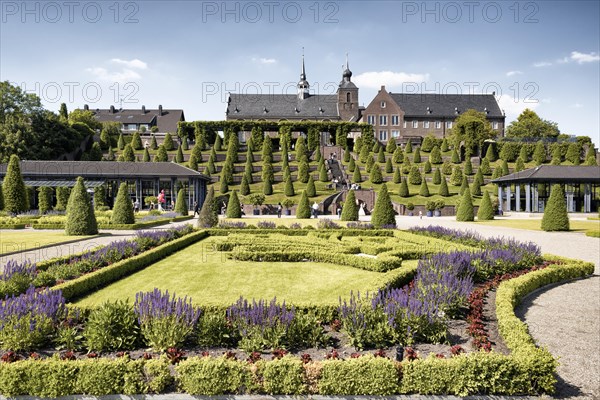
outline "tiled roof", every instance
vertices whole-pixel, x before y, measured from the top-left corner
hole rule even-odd
[[[433,118],[438,117],[455,118],[470,108],[475,110],[483,113],[487,108],[487,115],[491,118],[503,118],[504,116],[498,105],[494,95],[482,94],[471,95],[465,94],[433,94],[429,93],[421,94],[415,94],[393,93],[389,92],[392,98],[405,113],[405,118],[416,117],[429,117]]]
[[[231,94],[227,110],[227,115],[228,119],[316,119],[320,120],[325,119],[338,120],[339,118],[337,107],[337,95],[312,95],[305,99],[299,99],[296,95],[278,94]]]
[[[493,183],[528,182],[585,182],[600,183],[600,167],[596,166],[564,166],[542,165],[537,167],[518,172],[492,180]]]
[[[109,109],[90,109],[94,114],[96,119],[101,122],[118,122],[124,124],[130,123],[133,124],[147,124],[154,123],[158,128],[159,132],[166,133],[166,132],[177,133],[178,121],[185,121],[183,110],[179,109],[163,109],[160,115],[158,109],[146,109],[144,113],[141,109],[121,109],[115,108],[114,112]]]

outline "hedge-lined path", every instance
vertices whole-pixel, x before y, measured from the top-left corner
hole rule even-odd
[[[114,241],[125,240],[135,236],[137,231],[133,230],[100,230],[101,235],[90,239],[73,242],[62,243],[57,245],[31,249],[21,252],[0,256],[0,269],[2,269],[7,262],[11,260],[22,262],[29,260],[36,263],[50,259],[67,255],[80,253],[87,250],[90,250],[101,245],[106,245]],[[147,229],[148,230],[153,230],[168,229],[187,224],[197,222],[194,220],[189,220],[185,221],[173,222],[167,224]]]
[[[516,313],[528,326],[531,334],[539,345],[546,346],[554,356],[559,358],[557,394],[556,398],[600,399],[600,239],[586,236],[582,233],[572,232],[544,232],[459,222],[455,221],[454,217],[416,217],[397,217],[397,223],[402,230],[414,226],[442,225],[449,228],[476,231],[486,237],[509,236],[521,241],[532,241],[538,244],[544,253],[584,260],[595,264],[595,271],[592,277],[542,289],[527,296],[517,308]]]

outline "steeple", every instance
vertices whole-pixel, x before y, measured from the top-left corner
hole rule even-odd
[[[346,53],[346,61],[345,68],[343,72],[343,81],[348,82],[352,81],[351,80],[352,73],[349,68],[348,55],[348,53]]]
[[[310,86],[307,80],[306,79],[305,64],[304,59],[304,49],[303,47],[302,56],[302,61],[301,68],[300,81],[298,82],[297,89],[298,98],[301,99],[305,99],[310,96],[309,95],[309,90]]]

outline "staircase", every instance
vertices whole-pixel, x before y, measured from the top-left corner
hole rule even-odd
[[[344,173],[340,165],[338,160],[328,160],[329,165],[331,174],[332,180],[335,179],[341,184],[345,183]]]

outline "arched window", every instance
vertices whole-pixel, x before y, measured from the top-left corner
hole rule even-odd
[[[346,102],[351,102],[351,96],[350,92],[347,92],[346,95]]]

